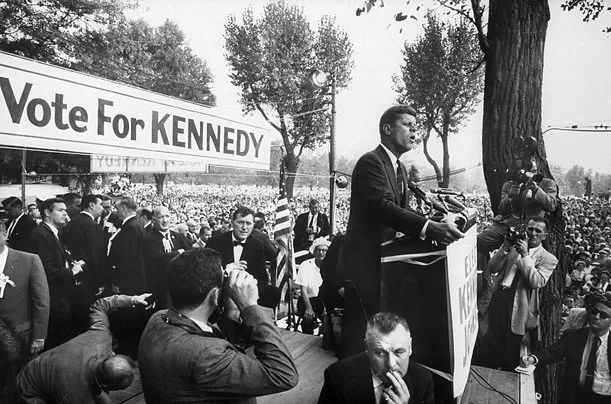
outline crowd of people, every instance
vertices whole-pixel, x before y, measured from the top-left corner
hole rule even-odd
[[[611,395],[608,337],[611,324],[610,248],[611,242],[611,202],[594,198],[561,198],[554,180],[523,174],[503,184],[500,203],[493,217],[487,197],[469,194],[460,202],[450,199],[440,220],[411,208],[412,199],[434,207],[436,203],[407,178],[407,171],[399,157],[416,145],[416,112],[409,106],[392,106],[380,117],[380,146],[360,158],[353,172],[350,195],[341,191],[337,201],[336,234],[330,239],[332,227],[326,214],[324,189],[297,189],[288,209],[293,215],[275,215],[279,194],[271,187],[173,185],[160,197],[152,186],[124,184],[119,193],[70,193],[26,207],[17,196],[1,201],[8,220],[0,224],[0,401],[89,403],[110,401],[109,392],[131,386],[137,361],[146,402],[253,402],[255,397],[290,390],[299,382],[296,364],[273,321],[281,296],[280,272],[290,237],[274,240],[274,232],[294,236],[295,249],[304,252],[294,277],[294,287],[300,291],[297,309],[302,331],[309,334],[337,308],[342,308],[341,345],[335,351],[340,360],[325,370],[319,403],[429,403],[454,401],[447,383],[410,358],[413,348],[408,316],[427,316],[405,308],[403,302],[388,302],[381,312],[383,289],[396,286],[382,283],[381,244],[398,238],[439,249],[466,237],[459,219],[469,211],[462,203],[477,208],[477,265],[482,271],[477,293],[481,329],[473,355],[473,363],[507,371],[565,361],[565,402],[606,403]],[[566,222],[565,253],[568,263],[562,337],[551,346],[541,346],[540,293],[560,264],[546,240],[555,233],[549,221]],[[254,346],[253,354],[245,354],[244,346]]]

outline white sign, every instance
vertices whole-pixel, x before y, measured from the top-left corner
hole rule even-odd
[[[454,242],[448,246],[446,251],[447,263],[447,279],[450,314],[450,324],[453,358],[453,386],[454,398],[463,393],[468,379],[472,355],[476,340],[478,329],[477,306],[477,260],[476,237],[476,226],[472,226],[465,234],[465,237]]]
[[[260,169],[268,169],[270,157],[270,135],[268,129],[249,124],[244,117],[229,117],[215,109],[89,75],[0,52],[0,146],[6,146],[151,159],[188,162]]]
[[[101,155],[91,155],[90,172],[95,173],[161,173],[184,172],[197,172],[206,173],[208,170],[208,165],[202,162],[180,161],[167,161],[155,159]]]

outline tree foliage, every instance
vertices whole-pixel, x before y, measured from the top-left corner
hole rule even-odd
[[[195,55],[185,41],[184,35],[177,25],[168,20],[158,27],[152,27],[142,20],[128,20],[123,12],[136,4],[130,0],[40,0],[36,1],[0,1],[0,50],[59,65],[179,98],[208,105],[215,105],[215,98],[211,91],[212,75],[205,62]],[[28,170],[43,172],[87,172],[89,164],[88,156],[45,153],[47,161],[36,153],[28,152]],[[18,180],[20,173],[21,152],[6,151],[2,160],[3,172],[12,173],[8,180]],[[158,191],[162,192],[166,174],[159,174]]]
[[[291,197],[294,178],[302,152],[306,149],[313,149],[326,142],[329,137],[330,112],[327,107],[331,101],[329,91],[318,89],[311,84],[310,77],[315,68],[331,74],[337,89],[347,87],[352,67],[352,46],[345,32],[336,25],[334,17],[326,16],[319,21],[316,29],[312,28],[300,7],[288,5],[281,0],[265,4],[262,17],[256,18],[251,9],[245,10],[240,19],[230,15],[225,27],[226,58],[232,69],[230,74],[231,82],[240,89],[241,101],[245,114],[257,110],[281,136],[285,152],[284,163],[287,168],[287,192]]]
[[[425,156],[434,169],[440,186],[448,187],[450,179],[450,172],[448,138],[449,134],[456,133],[464,120],[473,113],[483,90],[483,71],[477,62],[483,58],[477,42],[477,35],[473,27],[463,18],[457,24],[442,22],[433,14],[429,12],[423,35],[410,44],[406,42],[403,51],[404,63],[401,67],[401,75],[395,78],[395,90],[399,93],[398,102],[413,105],[420,114],[425,131],[423,142]],[[428,152],[428,143],[432,130],[440,137],[443,145],[443,162],[442,171]]]

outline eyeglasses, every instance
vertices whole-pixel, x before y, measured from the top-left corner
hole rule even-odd
[[[586,308],[586,310],[590,315],[595,316],[598,314],[599,314],[601,319],[607,319],[611,318],[611,315],[605,312],[601,311],[595,307],[590,307]]]

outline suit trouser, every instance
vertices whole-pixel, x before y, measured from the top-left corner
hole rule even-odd
[[[523,335],[514,334],[511,329],[511,322],[515,292],[515,287],[513,288],[503,288],[496,291],[492,298],[488,312],[488,319],[487,348],[489,349],[487,362],[489,367],[494,368],[500,368],[506,371],[513,371],[520,361],[520,347]]]
[[[315,316],[312,320],[306,321],[303,317],[306,309],[305,304],[301,298],[298,301],[297,305],[298,315],[302,318],[301,325],[303,333],[308,334],[313,334],[315,326],[316,319],[322,319],[322,317],[324,310],[322,299],[319,295],[315,297],[310,297],[309,300],[315,315]]]

